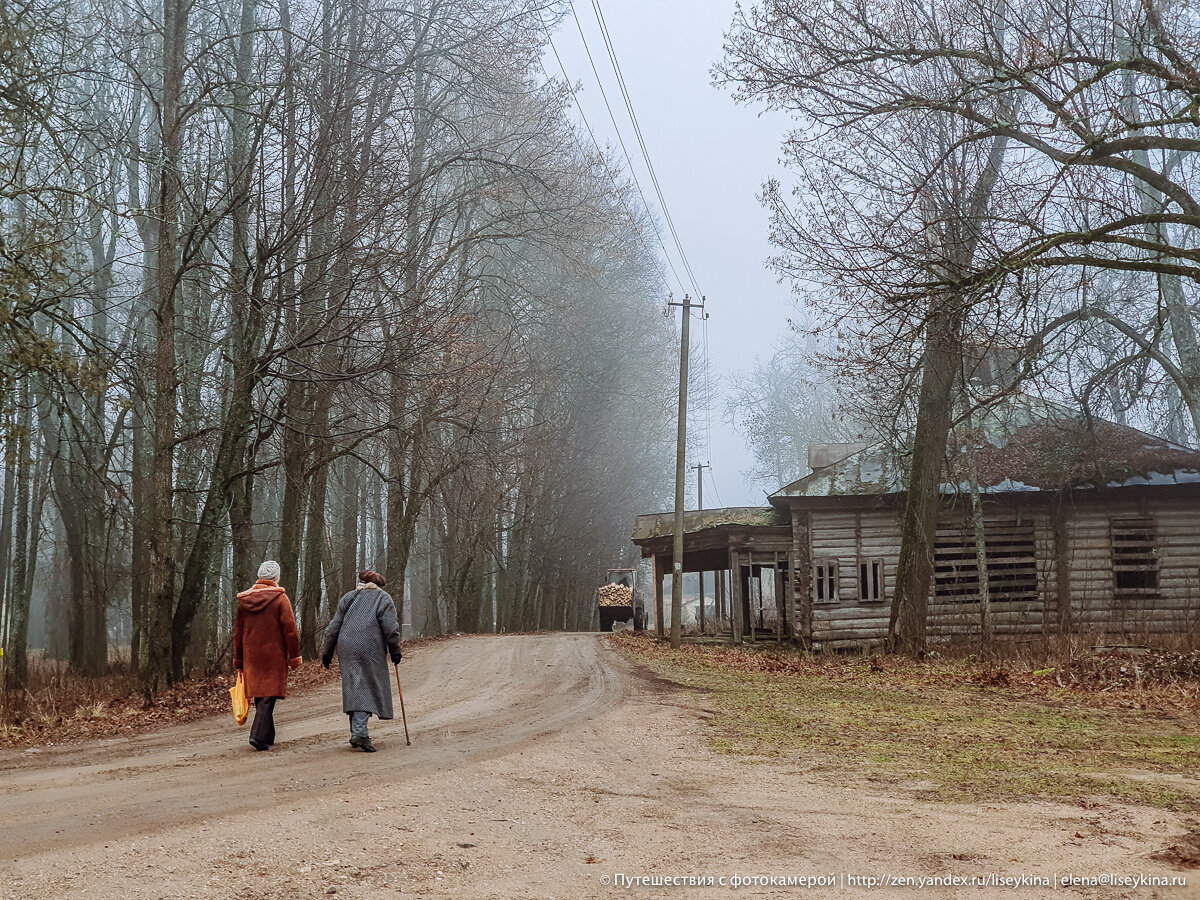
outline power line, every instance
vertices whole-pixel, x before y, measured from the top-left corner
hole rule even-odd
[[[595,78],[615,133],[640,196],[648,210],[650,206],[623,136],[623,132],[618,123],[585,32],[573,1],[569,0],[572,13],[584,50]],[[692,289],[699,297],[702,293],[697,286],[665,202],[653,168],[648,162],[649,157],[642,142],[636,120],[632,120],[654,187],[667,224]],[[663,239],[661,232],[655,222],[655,231],[667,260],[683,292],[683,285]],[[624,97],[625,93],[621,76],[616,74]],[[626,100],[627,110],[631,108]],[[610,52],[610,61],[614,58]]]
[[[628,90],[608,27],[598,0],[592,0],[593,9],[618,86],[644,162],[674,245],[689,283],[701,301],[703,361],[705,457],[711,463],[711,411],[712,395],[711,362],[704,297],[684,248],[665,198]],[[650,207],[608,96],[573,0],[568,1],[583,47],[635,186],[646,210]],[[600,145],[569,78],[550,31],[541,21],[556,60],[594,145],[600,152]],[[681,292],[685,294],[684,315],[690,318],[691,309],[687,301],[682,280],[656,221],[651,217],[656,237],[669,267]],[[714,488],[720,503],[720,493]]]
[[[677,250],[692,287],[698,295],[703,296],[683,247],[661,188],[657,174],[652,162],[616,53],[603,13],[598,0],[592,0],[592,4],[606,49],[615,75],[646,166]],[[574,1],[570,0],[572,11],[574,12]]]
[[[704,295],[699,286],[674,222],[648,149],[602,8],[599,0],[591,0],[594,14],[615,76],[647,170],[677,252],[692,289],[703,299]],[[704,429],[706,458],[711,462],[711,405],[712,401],[711,362],[708,340],[707,311],[702,304],[701,311],[703,330]],[[569,0],[576,24],[610,116],[631,169],[635,171],[596,67],[573,0]]]
[[[625,207],[635,231],[647,252],[653,254],[651,248],[645,243],[645,239],[637,225],[638,218],[626,203],[616,176],[609,167],[603,150],[591,124],[581,105],[573,84],[568,76],[552,36],[539,12],[539,20],[547,37],[565,84],[572,97],[574,104],[601,159],[605,169],[613,183],[618,196]],[[667,251],[660,232],[656,224],[651,217],[656,237],[665,259],[682,294],[684,290],[682,281]],[[639,194],[646,209],[650,209],[631,165],[630,171]],[[629,157],[626,151],[627,162]],[[583,151],[582,145],[579,150]],[[601,91],[603,95],[603,85]]]
[[[590,51],[576,16],[575,20],[595,76],[618,138],[636,189],[645,209],[649,211],[650,207],[634,168],[620,132],[616,127],[616,122]],[[600,144],[578,97],[573,84],[567,75],[565,68],[551,34],[539,12],[539,18],[566,85],[575,103],[575,107],[579,113],[598,153],[604,155]],[[657,224],[651,215],[651,223],[663,255],[682,294],[684,291],[683,282],[667,249]],[[615,175],[609,171],[615,187],[619,190]],[[631,210],[627,209],[636,225],[636,219]]]

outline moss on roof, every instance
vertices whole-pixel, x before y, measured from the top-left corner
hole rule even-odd
[[[788,525],[789,519],[785,513],[773,507],[736,507],[696,511],[685,511],[684,516],[684,533],[689,534],[726,526],[742,526],[755,527]],[[643,541],[674,534],[674,513],[660,513],[637,516],[632,540]]]

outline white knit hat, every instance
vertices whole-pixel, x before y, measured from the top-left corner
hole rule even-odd
[[[275,581],[279,580],[281,576],[281,569],[279,563],[273,560],[267,560],[260,565],[257,575],[258,579],[267,579]]]

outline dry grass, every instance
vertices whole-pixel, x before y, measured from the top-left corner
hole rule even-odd
[[[84,678],[72,675],[64,665],[34,657],[31,661],[30,687],[19,695],[0,695],[0,747],[27,747],[137,734],[170,725],[186,723],[214,715],[230,713],[229,687],[234,683],[230,673],[192,679],[179,684],[148,699],[126,664],[114,663],[109,674],[101,678]],[[318,661],[311,661],[289,674],[289,690],[296,694],[339,679],[337,663],[327,672]],[[403,644],[405,654],[452,635],[406,640]]]
[[[925,795],[937,799],[1034,798],[1081,801],[1103,797],[1173,809],[1196,808],[1200,800],[1190,776],[1200,770],[1200,733],[1195,726],[1200,705],[1200,673],[1180,674],[1170,665],[1150,666],[1148,657],[1108,657],[1087,665],[1078,659],[1072,668],[1032,668],[1033,662],[937,659],[923,664],[896,657],[805,656],[787,649],[686,646],[677,652],[646,636],[620,634],[609,639],[618,650],[663,678],[699,691],[710,713],[710,744],[720,751],[770,758],[790,757],[826,772],[894,783],[907,782]],[[1192,660],[1180,654],[1181,667],[1190,672]]]
[[[72,676],[63,668],[39,662],[33,668],[30,688],[19,695],[6,697],[0,711],[0,747],[22,747],[65,743],[88,739],[127,736],[170,725],[184,723],[229,711],[232,679],[225,675],[191,679],[147,699],[135,678],[124,671],[94,679]],[[290,674],[289,683],[294,692],[335,680],[337,674],[324,671],[319,662],[309,662]]]

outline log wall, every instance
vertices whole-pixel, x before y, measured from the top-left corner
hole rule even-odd
[[[990,606],[993,631],[997,637],[1018,638],[1069,631],[1103,632],[1107,634],[1190,633],[1200,630],[1200,505],[1187,496],[1144,497],[1077,499],[1059,508],[1053,503],[1016,499],[1010,503],[988,503],[985,514],[992,595]],[[804,623],[811,608],[812,642],[818,648],[880,645],[886,637],[899,554],[901,509],[795,510],[791,521],[809,526],[795,529],[792,555],[800,564],[791,599],[795,624]],[[980,632],[980,607],[973,559],[965,550],[972,530],[960,511],[948,510],[939,528],[941,588],[936,579],[930,602],[930,638],[969,641]],[[1152,522],[1158,586],[1118,589],[1114,577],[1113,522],[1118,523],[1118,543],[1132,541],[1145,519]],[[863,601],[859,594],[859,563],[882,559],[886,585],[879,601]],[[811,586],[824,565],[837,563],[836,600],[813,601]],[[1031,567],[1036,571],[1036,586],[1026,591]],[[1070,581],[1059,590],[1059,571],[1066,572]],[[802,564],[808,556],[812,567],[806,574]]]

